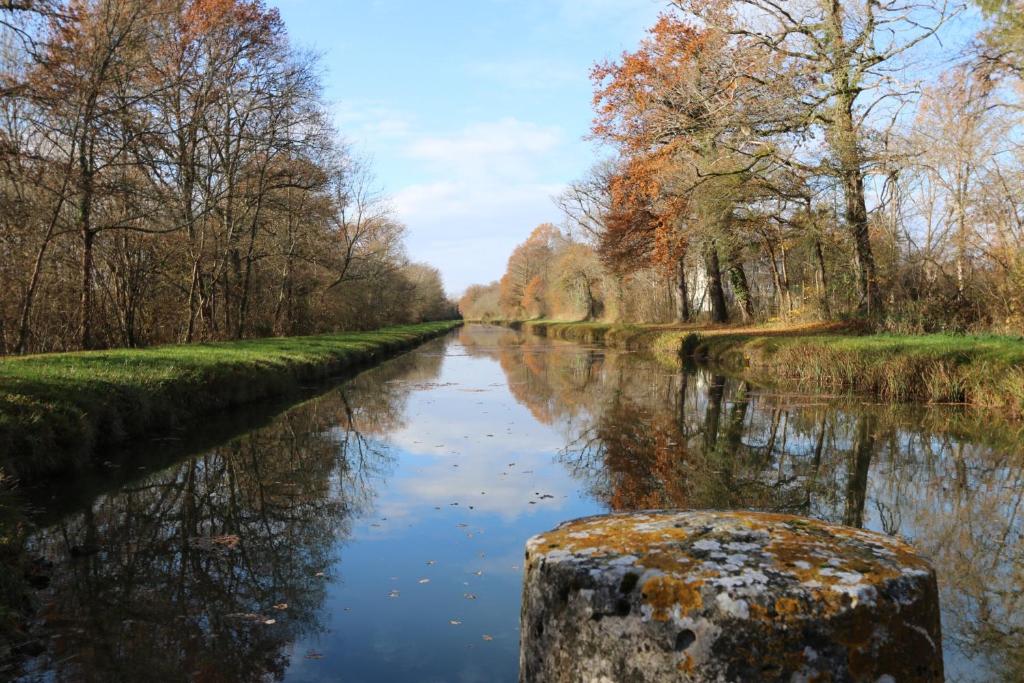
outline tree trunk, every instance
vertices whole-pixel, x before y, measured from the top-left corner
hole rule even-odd
[[[832,128],[828,137],[838,168],[838,173],[845,199],[845,219],[855,245],[857,276],[861,312],[871,317],[880,317],[883,312],[877,277],[877,271],[870,240],[862,156],[860,148],[860,141],[855,122],[854,110],[859,84],[855,82],[849,60],[849,49],[844,34],[844,8],[841,2],[834,0],[828,4],[827,20],[831,39],[832,77],[835,94]]]
[[[705,255],[705,261],[708,280],[707,288],[712,308],[712,321],[718,323],[727,323],[729,317],[725,297],[720,262],[716,247],[713,243]]]
[[[820,285],[819,298],[823,316],[827,319],[831,317],[830,308],[828,297],[827,277],[824,254],[820,239],[815,239],[815,252],[817,263],[818,277]]]
[[[688,289],[684,259],[680,258],[677,263],[676,286],[676,314],[677,322],[685,323],[691,320],[691,313]]]
[[[94,177],[90,154],[87,149],[87,144],[82,142],[79,160],[82,175],[81,194],[79,209],[79,228],[82,244],[81,262],[78,343],[80,348],[87,350],[93,348],[93,332],[92,327],[94,251],[95,232],[92,225],[92,203],[94,188]]]
[[[728,269],[732,288],[741,313],[742,322],[750,322],[754,316],[752,300],[746,275],[742,265],[738,260],[730,260]]]

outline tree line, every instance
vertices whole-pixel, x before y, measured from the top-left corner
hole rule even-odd
[[[470,288],[460,305],[467,318],[564,317],[568,299],[575,317],[631,321],[736,321],[858,318],[876,326],[905,331],[964,330],[1024,331],[1024,17],[1018,0],[979,0],[974,6],[945,0],[796,0],[672,0],[637,48],[593,68],[595,118],[591,134],[610,154],[556,199],[564,216],[559,253],[570,248],[581,273],[538,265],[537,233],[517,249],[501,282]]]
[[[0,354],[316,333],[451,316],[437,269],[409,261],[403,245],[404,229],[375,185],[370,168],[351,152],[330,121],[315,57],[293,47],[278,12],[259,0],[23,0],[0,2],[0,283]]]

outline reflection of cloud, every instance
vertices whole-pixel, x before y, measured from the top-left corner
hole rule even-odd
[[[459,458],[458,467],[453,467],[450,461],[436,461],[425,467],[414,477],[396,482],[395,491],[402,500],[425,506],[448,506],[453,502],[458,502],[460,508],[467,509],[467,514],[477,513],[496,514],[507,522],[541,508],[561,509],[565,496],[573,492],[573,483],[566,477],[553,478],[545,476],[542,484],[535,474],[543,468],[546,474],[552,469],[552,454],[535,453],[528,455],[519,454],[515,468],[507,468],[507,458],[489,457]],[[538,491],[555,497],[539,501],[535,495]],[[468,511],[470,504],[475,509]],[[538,504],[530,505],[531,500]]]
[[[526,409],[511,402],[507,390],[492,386],[504,378],[500,367],[490,359],[451,357],[446,364],[446,377],[473,377],[473,384],[453,384],[436,388],[428,393],[414,393],[409,400],[407,426],[388,435],[388,439],[401,463],[397,470],[401,475],[391,481],[384,496],[377,501],[375,516],[397,520],[414,515],[413,510],[438,508],[450,509],[453,501],[470,516],[474,513],[495,514],[507,521],[543,509],[560,509],[566,496],[575,490],[575,483],[555,461],[565,439],[554,430],[537,424]],[[538,491],[555,497],[537,500]]]

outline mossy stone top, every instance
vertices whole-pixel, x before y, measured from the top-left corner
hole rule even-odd
[[[747,512],[644,512],[585,518],[570,522],[528,541],[523,611],[522,679],[529,681],[675,681],[942,681],[942,655],[935,571],[911,547],[896,538],[793,516]]]

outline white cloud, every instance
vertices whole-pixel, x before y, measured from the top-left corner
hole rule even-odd
[[[441,264],[458,264],[457,270],[443,269],[446,285],[453,294],[473,283],[495,279],[503,272],[509,253],[537,224],[559,218],[550,198],[563,190],[564,184],[548,180],[566,153],[566,140],[560,128],[510,118],[471,124],[453,133],[427,135],[409,140],[404,156],[424,169],[425,182],[407,184],[392,195],[392,203],[399,217],[410,228],[409,251],[418,259]]]
[[[344,136],[364,141],[397,140],[404,139],[412,134],[415,121],[410,114],[392,108],[380,102],[366,101],[344,101],[333,106],[334,121]]]
[[[407,186],[393,196],[393,204],[400,216],[413,217],[420,221],[438,223],[454,217],[474,216],[478,219],[477,229],[482,228],[491,220],[510,213],[517,215],[532,213],[532,209],[541,209],[546,215],[553,212],[550,198],[562,191],[563,185],[526,182],[512,185],[505,185],[485,178],[478,181],[465,179]]]
[[[468,66],[467,71],[474,76],[499,82],[503,86],[509,88],[534,90],[558,88],[587,82],[588,76],[587,69],[575,67],[569,64],[536,58],[502,61],[477,62]]]
[[[407,151],[411,158],[428,163],[446,172],[483,179],[506,178],[510,176],[537,176],[541,169],[537,167],[538,157],[551,152],[561,144],[563,137],[560,128],[520,121],[514,118],[504,118],[498,121],[471,124],[454,134],[422,137],[411,144]]]

